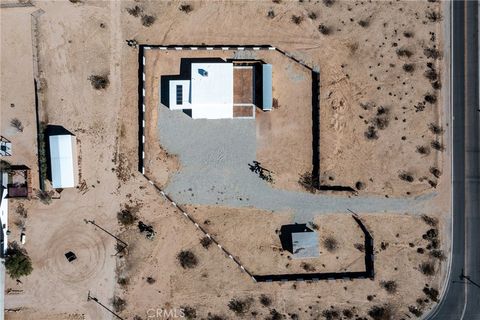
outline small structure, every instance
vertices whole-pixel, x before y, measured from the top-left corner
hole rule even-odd
[[[282,244],[282,248],[287,251],[291,252],[294,258],[314,258],[319,257],[319,249],[318,236],[317,232],[313,231],[312,229],[308,228],[306,224],[292,224],[288,225],[283,225],[280,230],[280,239]]]
[[[77,183],[77,167],[76,144],[76,137],[71,133],[62,127],[56,126],[48,126],[47,131],[50,161],[49,173],[53,188],[73,188]]]
[[[68,262],[72,262],[77,259],[77,256],[71,251],[67,251],[69,252],[65,253],[65,256]]]
[[[220,59],[214,62],[190,62],[190,70],[180,77],[184,79],[173,79],[168,81],[168,105],[171,110],[181,110],[195,119],[218,119],[241,118],[255,118],[256,91],[261,92],[262,88],[256,86],[263,86],[263,95],[262,104],[263,110],[271,110],[272,100],[272,93],[271,65],[266,65],[258,61],[237,61],[227,62]],[[255,80],[259,77],[265,76],[263,82]]]
[[[32,192],[31,183],[30,168],[24,165],[12,165],[8,170],[8,180],[7,182],[8,198],[25,198],[30,197]]]
[[[5,253],[7,248],[8,238],[8,199],[7,194],[8,196],[8,191],[7,186],[8,176],[7,172],[0,172],[0,223],[2,228],[2,232],[0,235],[0,257],[4,258],[3,257]]]
[[[2,136],[0,136],[0,156],[11,156],[12,154],[12,145],[10,141],[4,137]]]

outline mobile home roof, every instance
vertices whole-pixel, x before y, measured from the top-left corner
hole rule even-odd
[[[75,187],[73,149],[74,137],[70,135],[54,135],[56,136],[49,136],[51,173],[52,183],[53,188],[66,188]]]

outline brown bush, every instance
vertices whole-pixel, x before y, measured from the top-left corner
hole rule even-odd
[[[24,128],[24,127],[21,121],[17,118],[12,118],[10,122],[10,125],[14,128],[19,132],[23,132]]]
[[[389,305],[386,305],[382,306],[374,306],[369,309],[368,314],[373,320],[390,320],[394,318],[393,312],[391,307]]]
[[[432,261],[426,261],[419,265],[420,270],[424,275],[431,276],[435,275],[436,272],[435,265]]]
[[[115,312],[119,312],[123,311],[126,307],[127,304],[125,300],[117,296],[114,296],[113,300],[112,298],[112,305]]]
[[[198,260],[194,253],[188,250],[181,250],[177,255],[177,259],[182,267],[183,269],[193,268],[198,264]]]
[[[272,303],[272,299],[268,296],[264,294],[262,294],[259,298],[260,303],[264,306],[267,307],[271,305]]]
[[[415,69],[415,65],[413,64],[404,64],[402,68],[403,68],[404,71],[409,73],[413,73]]]
[[[303,17],[295,15],[293,15],[291,16],[291,20],[294,24],[298,25],[302,23],[303,19]]]
[[[87,79],[90,80],[92,87],[97,90],[100,90],[108,88],[109,84],[109,80],[108,75],[92,75]]]
[[[193,12],[193,7],[189,4],[182,4],[181,6],[180,4],[179,10],[187,14],[191,12],[192,10]]]
[[[211,238],[206,236],[204,236],[204,237],[200,239],[200,244],[206,249],[210,248],[209,247],[212,243],[213,242]]]
[[[143,9],[142,8],[138,6],[133,6],[135,7],[127,8],[126,10],[129,14],[135,17],[141,16],[140,15],[143,11]]]
[[[439,50],[435,48],[425,48],[424,51],[424,55],[428,58],[434,59],[435,60],[439,58],[440,58],[441,55]]]
[[[275,16],[275,14],[274,10],[269,10],[267,13],[267,17],[271,19],[273,19]]]
[[[437,135],[442,134],[444,130],[443,129],[442,127],[434,123],[430,123],[428,127],[432,133],[436,134]]]
[[[403,172],[399,174],[399,178],[404,181],[409,182],[410,182],[410,183],[414,181],[414,178],[412,174],[408,172]]]
[[[311,20],[315,20],[317,19],[317,15],[316,13],[312,11],[313,12],[309,12],[308,15],[308,16]]]
[[[361,27],[366,28],[370,25],[370,22],[367,20],[359,20],[358,23]]]
[[[434,175],[434,177],[439,178],[441,176],[442,172],[436,167],[430,167],[430,169],[429,170],[432,175]]]
[[[135,215],[129,210],[128,209],[124,209],[117,213],[117,219],[120,224],[124,226],[129,226],[133,224],[137,219]]]
[[[444,145],[440,142],[436,140],[432,141],[431,144],[432,148],[438,151],[444,151],[445,149]]]
[[[427,146],[417,146],[416,148],[416,152],[420,153],[418,154],[426,155],[430,154],[430,148]]]
[[[364,136],[369,140],[377,140],[378,138],[378,136],[377,131],[376,131],[374,126],[369,126],[367,130],[367,131],[364,132]]]
[[[238,299],[234,298],[229,301],[228,306],[231,311],[238,315],[243,315],[249,310],[253,300],[250,298],[242,299]]]
[[[192,308],[194,307],[186,306],[181,306],[181,309],[183,312],[184,317],[188,320],[192,320],[197,318],[196,309]]]
[[[400,48],[396,50],[397,55],[400,57],[405,57],[409,58],[414,54],[408,49],[404,48]]]
[[[330,7],[334,5],[335,1],[336,0],[324,0],[322,1],[325,6]]]
[[[389,280],[391,281],[382,281],[380,282],[380,286],[387,291],[387,293],[391,294],[395,294],[397,291],[397,284],[395,281]]]
[[[141,19],[142,25],[146,27],[151,27],[149,26],[153,25],[156,20],[156,17],[149,15],[142,15]]]
[[[330,236],[331,237],[328,237],[323,240],[323,244],[327,251],[332,252],[336,251],[338,248],[338,241],[334,238]]]
[[[331,29],[327,26],[323,24],[320,24],[318,27],[319,32],[324,35],[329,35],[331,33]]]

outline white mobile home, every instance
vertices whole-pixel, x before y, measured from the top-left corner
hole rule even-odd
[[[53,135],[49,136],[50,165],[51,179],[53,188],[73,188],[77,183],[77,168],[76,145],[76,137],[70,134],[64,134],[60,135]]]

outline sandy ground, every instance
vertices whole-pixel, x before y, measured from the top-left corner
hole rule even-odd
[[[255,283],[213,245],[206,250],[199,243],[202,234],[180,214],[165,210],[159,218],[154,208],[139,211],[139,218],[143,221],[152,222],[158,237],[153,241],[145,239],[134,227],[122,235],[132,244],[123,269],[122,277],[128,278],[130,284],[125,287],[124,296],[129,306],[126,315],[147,317],[155,309],[178,309],[186,305],[196,308],[199,318],[206,317],[208,313],[223,315],[227,318],[234,318],[234,313],[226,307],[230,299],[254,298],[257,302],[253,303],[247,315],[254,311],[263,319],[273,308],[284,314],[298,313],[301,319],[317,318],[331,305],[340,310],[353,308],[355,315],[364,316],[373,305],[389,305],[394,311],[394,320],[408,313],[408,306],[416,306],[423,311],[428,310],[431,301],[418,306],[416,300],[425,297],[422,291],[425,284],[437,289],[441,278],[425,276],[419,271],[419,265],[425,261],[433,261],[427,250],[422,254],[417,252],[418,247],[425,249],[429,242],[421,237],[430,228],[419,216],[391,214],[387,219],[384,215],[372,214],[360,215],[362,219],[374,237],[376,257],[375,267],[376,275],[375,280],[323,281],[316,283]],[[284,253],[274,248],[280,244],[273,230],[280,224],[289,222],[289,215],[276,215],[251,209],[236,210],[219,207],[192,207],[190,211],[193,217],[229,250],[251,271],[293,272],[301,268],[300,263],[304,262],[323,270],[340,266],[353,269],[361,267],[356,258],[363,258],[363,254],[353,245],[362,242],[359,231],[349,215],[342,214],[322,216],[314,221],[319,227],[320,238],[331,235],[340,242],[335,254],[327,254],[321,245],[322,254],[319,259],[289,260]],[[191,250],[198,259],[198,265],[192,269],[182,269],[174,257],[181,250]],[[380,282],[394,280],[397,286],[397,293],[390,294],[380,287]],[[261,293],[271,296],[273,303],[269,308],[262,308],[257,299]],[[436,261],[435,267],[443,266],[436,272],[444,272],[444,263]],[[150,284],[145,280],[150,276],[156,281]],[[340,235],[350,233],[348,239]],[[283,263],[291,263],[287,269]]]
[[[39,180],[37,154],[37,130],[35,114],[35,95],[33,77],[31,15],[35,8],[17,8],[0,11],[1,35],[0,68],[1,72],[0,79],[1,85],[0,106],[0,131],[2,136],[11,141],[12,145],[12,156],[1,158],[15,165],[25,165],[31,169],[32,187],[37,189]],[[23,128],[22,132],[11,126],[10,121],[15,118],[21,121]]]
[[[430,188],[418,180],[432,164],[437,163],[445,171],[444,178],[448,182],[448,162],[432,150],[429,156],[423,158],[413,150],[418,145],[428,144],[432,137],[426,126],[441,115],[440,107],[427,105],[424,111],[415,113],[412,108],[431,87],[424,77],[425,61],[423,47],[431,45],[429,32],[436,31],[436,41],[441,40],[440,23],[423,23],[425,12],[440,5],[423,2],[337,2],[330,8],[321,3],[273,2],[192,2],[193,11],[188,14],[178,11],[179,2],[107,2],[87,0],[79,3],[38,1],[34,4],[45,11],[40,20],[40,74],[46,86],[42,93],[46,121],[62,126],[78,135],[81,189],[66,190],[48,207],[33,200],[24,204],[28,208],[26,248],[33,260],[34,272],[19,284],[9,280],[6,287],[22,292],[6,295],[6,308],[25,310],[7,314],[13,319],[44,318],[71,319],[108,319],[112,317],[99,306],[85,299],[89,291],[108,306],[113,295],[123,296],[127,300],[126,318],[138,314],[145,318],[149,308],[177,308],[186,304],[194,306],[201,317],[210,312],[235,317],[226,305],[231,298],[251,297],[255,299],[251,309],[263,318],[274,308],[280,312],[300,313],[302,318],[312,318],[331,306],[341,310],[355,307],[362,316],[371,306],[391,303],[401,315],[423,295],[422,288],[425,282],[438,289],[444,269],[434,277],[425,277],[416,269],[428,256],[415,253],[418,247],[427,245],[420,237],[428,227],[421,223],[418,216],[385,214],[363,216],[374,234],[377,248],[382,248],[378,241],[389,242],[388,248],[378,252],[377,279],[315,283],[255,284],[216,248],[205,250],[199,243],[200,236],[192,225],[175,213],[137,171],[138,147],[137,65],[138,51],[125,45],[125,39],[136,38],[140,43],[167,44],[183,43],[270,44],[288,51],[321,70],[321,172],[332,177],[335,184],[366,183],[365,193],[397,195],[418,194]],[[82,220],[93,219],[104,228],[118,232],[116,213],[126,204],[142,203],[137,217],[153,225],[157,233],[154,241],[147,240],[133,228],[120,234],[130,245],[126,259],[113,257],[114,241]],[[378,132],[379,140],[365,141],[363,133],[366,126],[357,116],[361,115],[368,121],[375,113],[374,109],[365,112],[358,105],[365,102],[390,106],[390,126]],[[6,129],[3,114],[10,104],[33,106],[33,95],[24,95],[24,86],[11,89],[18,98],[5,98],[2,88],[2,136]],[[410,48],[415,54],[409,59],[417,67],[410,77],[400,69],[406,58],[397,59],[391,41]],[[192,249],[200,263],[194,270],[184,270],[178,266],[174,256],[182,249]],[[152,27],[141,26],[140,18],[129,15],[125,9],[139,4],[145,12],[157,18]],[[93,74],[108,74],[110,82],[106,90],[93,90],[88,79]],[[130,277],[130,284],[125,289],[115,285],[115,267],[126,265],[124,273]],[[396,295],[388,295],[378,284],[383,280],[396,280],[399,289]],[[444,206],[431,211],[441,218],[442,232],[446,228],[448,197],[442,197]],[[79,253],[78,265],[66,264],[62,252],[71,248]],[[8,62],[31,58],[31,47],[14,51]],[[158,168],[165,185],[169,172],[161,174],[165,165],[173,172],[180,166],[173,157]],[[411,170],[417,179],[411,185],[397,179],[399,170]],[[261,307],[258,302],[259,293],[266,293],[274,299],[271,308]],[[333,29],[332,35],[324,36],[316,30],[321,22]],[[370,16],[370,25],[365,30],[356,22]],[[290,22],[293,14],[305,17],[299,26]],[[11,27],[4,28],[2,23],[2,73],[4,69],[3,36]],[[414,33],[414,38],[403,38],[408,25]],[[444,196],[450,191],[440,184],[437,193]],[[401,89],[404,80],[409,88],[407,98]],[[11,239],[18,239],[19,230],[13,227]],[[2,15],[8,15],[18,9],[1,9]],[[266,15],[272,8],[276,17],[270,20]],[[317,14],[315,20],[306,17],[311,10]],[[146,283],[146,276],[157,280],[153,285]],[[25,33],[30,36],[30,28],[21,23]],[[35,150],[27,145],[21,152]],[[404,126],[407,140],[401,139]],[[164,157],[160,149],[155,149],[160,158]],[[438,60],[437,70],[441,70],[442,60]],[[380,165],[389,158],[391,165]],[[30,123],[23,131],[33,130]],[[376,295],[370,302],[366,295]],[[430,212],[428,206],[419,212]],[[406,241],[415,243],[412,249]],[[333,223],[327,230],[335,230]],[[262,239],[266,245],[271,239]]]

